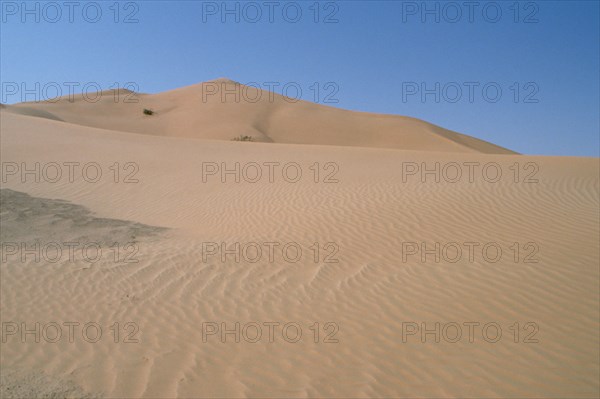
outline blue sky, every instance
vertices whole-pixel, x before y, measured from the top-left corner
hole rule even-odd
[[[600,10],[598,1],[472,1],[336,1],[263,1],[225,2],[187,1],[91,2],[29,2],[1,0],[0,63],[3,102],[20,102],[23,93],[10,94],[6,88],[15,83],[30,88],[55,82],[66,90],[65,82],[96,83],[105,89],[132,81],[141,92],[154,93],[225,76],[242,83],[254,82],[264,86],[269,82],[278,82],[277,93],[285,85],[301,88],[302,98],[347,109],[412,116],[528,154],[599,156],[600,116]]]

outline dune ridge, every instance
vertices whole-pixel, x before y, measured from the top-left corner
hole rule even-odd
[[[41,102],[27,102],[8,106],[4,111],[57,120],[80,125],[119,131],[178,137],[230,140],[241,135],[251,136],[255,141],[294,144],[310,144],[440,151],[451,152],[514,154],[515,152],[470,136],[451,131],[415,118],[350,111],[300,100],[295,101],[278,94],[238,83],[225,78],[214,80],[156,94],[138,94],[126,89],[110,90],[88,94],[88,101],[82,95],[68,96]],[[143,115],[144,108],[154,111],[154,115]]]

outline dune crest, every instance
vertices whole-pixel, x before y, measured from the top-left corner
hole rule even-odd
[[[513,151],[473,137],[448,130],[418,119],[404,116],[367,113],[346,110],[290,98],[252,86],[246,86],[227,78],[226,77],[156,94],[138,94],[126,89],[110,90],[87,94],[86,98],[80,94],[72,98],[66,96],[48,101],[22,103],[9,106],[4,111],[57,120],[75,124],[112,130],[164,136],[225,140],[231,140],[242,135],[252,137],[252,141],[294,144],[309,144],[366,147],[469,153],[516,154]],[[144,110],[153,111],[150,116]]]

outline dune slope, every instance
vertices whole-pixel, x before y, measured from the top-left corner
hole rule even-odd
[[[120,131],[179,137],[230,140],[241,135],[252,136],[256,141],[282,143],[351,146],[454,152],[510,154],[514,152],[479,139],[444,129],[429,123],[410,117],[354,112],[303,101],[296,101],[278,94],[243,85],[227,79],[220,79],[157,94],[139,94],[123,89],[88,94],[87,100],[83,95],[67,96],[43,102],[29,102],[9,106],[6,110],[10,112],[64,121],[81,125]],[[144,115],[143,109],[155,111],[154,115]]]
[[[0,218],[9,220],[15,242],[33,230],[42,244],[52,241],[96,239],[90,226],[104,220],[99,241],[116,228],[114,238],[123,248],[133,226],[156,234],[136,236],[136,263],[105,257],[91,265],[80,257],[49,263],[11,255],[0,264],[1,322],[33,323],[96,322],[104,329],[103,339],[91,344],[77,335],[74,342],[34,342],[9,334],[1,352],[3,395],[9,387],[20,386],[21,392],[85,392],[89,397],[206,398],[229,397],[599,397],[599,285],[599,159],[378,149],[334,146],[219,141],[125,133],[1,111],[0,154],[4,165],[40,164],[40,180],[11,169],[4,182]],[[448,175],[436,180],[406,173],[406,166],[480,163],[472,182],[465,173],[457,182]],[[54,179],[48,164],[97,163],[104,175],[95,182],[86,181],[79,168],[72,178]],[[436,256],[408,255],[406,243],[424,243],[430,251],[438,243],[460,243],[464,255],[454,262],[452,251]],[[54,220],[73,206],[82,218],[66,218],[71,225],[68,236],[56,235]],[[239,257],[207,251],[206,243],[251,248]],[[280,163],[271,181],[265,168],[261,180],[243,165]],[[257,259],[249,243],[280,243],[272,259],[265,253]],[[403,335],[409,325],[433,329],[441,322],[439,343],[432,335]],[[498,182],[479,173],[485,164],[497,164],[503,173]],[[207,166],[234,170],[239,162],[239,183],[235,175],[207,174]],[[303,252],[297,261],[292,248],[287,257],[278,249],[291,242]],[[298,164],[302,176],[281,174],[284,164]],[[287,323],[296,323],[303,330],[298,342],[293,327],[285,337],[281,331]],[[231,331],[240,322],[238,342],[235,332],[222,337],[222,322]],[[494,322],[503,330],[498,340],[494,325],[482,336],[482,327]],[[28,215],[18,203],[27,200],[37,204]],[[462,326],[462,338],[452,343],[455,334],[451,322]],[[279,323],[271,343],[266,323]],[[479,323],[471,343],[466,323]],[[464,243],[479,243],[472,260]],[[118,321],[120,334],[116,343],[111,328]],[[253,323],[263,327],[257,342]],[[207,335],[208,326],[220,328],[218,333]],[[497,246],[504,252],[498,260],[493,252]],[[495,244],[484,257],[482,247]],[[115,162],[122,173],[114,176]],[[514,175],[515,162],[522,173]]]

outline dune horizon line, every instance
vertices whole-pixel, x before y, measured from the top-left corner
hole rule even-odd
[[[474,137],[449,130],[417,118],[406,116],[349,110],[328,105],[290,97],[252,85],[247,85],[225,77],[152,94],[137,92],[126,87],[122,88],[85,92],[77,95],[70,91],[68,95],[48,99],[0,105],[3,111],[80,125],[117,131],[189,138],[264,142],[271,143],[328,145],[467,153],[518,154],[514,151]]]

